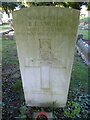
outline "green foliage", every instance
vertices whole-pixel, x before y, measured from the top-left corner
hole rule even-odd
[[[17,119],[15,120],[26,120],[26,113],[25,106],[21,106],[19,110],[20,111],[20,115],[18,117],[14,117]]]
[[[72,8],[80,10],[83,3],[84,2],[68,2],[69,6]]]
[[[78,33],[83,35],[83,38],[86,40],[90,40],[90,37],[89,30],[78,30]]]
[[[79,9],[80,11],[81,7],[81,4],[82,6],[83,2],[33,2],[31,3],[26,3],[31,5],[29,6],[57,6],[55,5],[59,6],[68,7],[69,8],[70,7],[75,9]]]
[[[21,106],[19,110],[20,110],[21,115],[24,115],[25,113],[25,106]]]
[[[0,107],[2,107],[6,105],[4,103],[0,101]]]
[[[16,6],[17,8],[18,4],[17,2],[2,2],[2,6],[5,11],[7,11],[9,9],[10,10],[14,10]]]
[[[68,7],[69,9],[69,7],[80,10],[82,5],[84,2],[26,2],[25,0],[25,4],[27,4],[29,6],[54,6],[58,5],[59,6]],[[26,7],[23,2],[4,2],[3,1],[2,6],[7,13],[8,8],[10,10],[14,10],[16,6],[17,7],[18,5],[21,6],[21,8]],[[90,8],[90,2],[86,3],[86,4],[89,10]],[[71,0],[71,1],[72,1],[73,0]]]
[[[57,105],[56,101],[52,101],[54,102],[49,103],[49,106],[48,104],[50,112],[54,113],[53,114],[53,120],[56,120],[57,118],[57,112],[56,111]]]
[[[22,85],[21,80],[15,80],[17,81],[13,84],[12,85],[12,90],[15,92],[22,92]]]
[[[49,108],[50,111],[54,111],[56,109],[56,105],[57,106],[55,101],[52,102],[48,104]]]
[[[2,2],[2,7],[4,11],[8,14],[8,17],[10,17],[10,15],[8,11],[8,10],[13,11],[15,8],[16,7],[18,6],[17,3],[13,2]]]
[[[72,101],[70,102],[68,102],[67,106],[64,113],[66,117],[73,119],[80,113],[80,108],[79,104]]]
[[[90,10],[90,0],[87,4],[88,10]]]
[[[8,14],[8,17],[10,17],[9,11],[7,10],[13,11],[15,8],[16,7],[22,3],[19,2],[2,2],[2,7],[4,11]]]

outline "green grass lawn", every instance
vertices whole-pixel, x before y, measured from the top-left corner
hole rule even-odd
[[[81,58],[76,55],[75,54],[74,61],[72,71],[71,77],[70,88],[72,91],[75,91],[80,88],[83,88],[86,93],[88,92],[88,66],[84,64]]]
[[[90,22],[90,17],[85,17],[87,18],[80,19],[80,22]]]
[[[90,30],[79,30],[78,32],[79,34],[83,34],[83,38],[86,40],[90,40]]]
[[[18,65],[17,53],[16,49],[16,45],[15,40],[2,40],[2,62],[3,64],[12,65]]]
[[[0,27],[0,31],[10,29],[10,25],[6,24],[7,25],[1,25]]]

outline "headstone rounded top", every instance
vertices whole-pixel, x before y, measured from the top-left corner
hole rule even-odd
[[[55,10],[64,10],[68,12],[72,11],[73,12],[79,12],[81,11],[76,9],[63,7],[50,6],[31,6],[33,7],[23,8],[19,10],[18,9],[18,12],[23,11],[27,11],[33,9],[43,9],[43,10],[47,9],[48,11],[48,9]],[[17,12],[17,11],[13,11],[16,12]],[[42,11],[41,10],[41,12],[42,12]]]

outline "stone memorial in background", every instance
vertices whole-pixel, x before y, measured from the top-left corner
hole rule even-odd
[[[77,10],[65,8],[55,7],[33,7],[29,8],[25,8],[19,11],[14,12],[13,14],[14,22],[14,26],[16,38],[16,42],[17,46],[19,60],[23,86],[26,103],[29,106],[48,106],[48,103],[56,102],[57,105],[61,107],[65,106],[67,99],[68,92],[69,88],[70,79],[72,68],[74,53],[76,38],[79,19],[79,13]]]

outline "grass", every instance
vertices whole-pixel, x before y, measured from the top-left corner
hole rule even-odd
[[[88,66],[84,64],[81,58],[77,56],[75,56],[74,59],[73,68],[72,69],[71,80],[70,85],[70,89],[73,91],[77,90],[79,87],[84,89],[84,90],[87,94],[88,90]]]
[[[90,22],[90,17],[85,17],[87,18],[80,19],[80,22]]]
[[[90,40],[90,30],[79,30],[78,32],[79,34],[83,34],[83,38],[86,40]]]
[[[5,30],[10,29],[10,25],[6,24],[7,25],[1,25],[0,27],[0,31],[1,31]]]
[[[4,40],[3,38],[2,43],[2,62],[3,64],[12,65],[18,65],[17,53],[16,49],[16,45],[15,40]]]
[[[11,85],[13,92],[17,92],[22,93],[23,92],[22,88],[22,84],[21,80],[16,80],[14,84],[12,84],[12,87]]]

